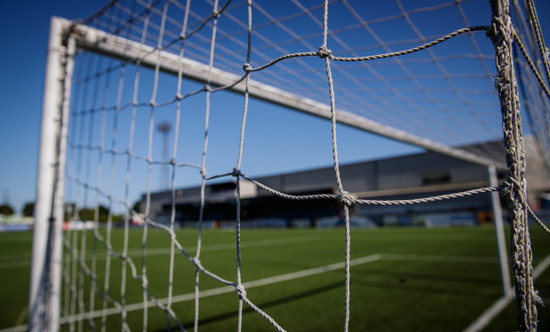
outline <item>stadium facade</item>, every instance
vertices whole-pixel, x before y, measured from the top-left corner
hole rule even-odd
[[[340,165],[340,172],[344,188],[357,198],[391,200],[425,197],[489,186],[488,167],[431,152],[398,157]],[[439,226],[450,225],[472,225],[492,222],[492,202],[489,192],[450,200],[410,205],[388,206],[354,205],[352,209],[352,226],[411,225]],[[240,186],[241,197],[241,219],[244,226],[303,227],[323,227],[342,224],[342,208],[336,200],[319,199],[295,201],[281,198],[258,187],[243,179]],[[296,195],[327,193],[337,193],[337,186],[333,166],[254,178],[259,182],[280,192]],[[234,223],[236,210],[235,193],[235,180],[206,185],[203,221],[215,227]],[[199,218],[200,196],[200,186],[176,190],[175,218],[177,225],[194,226]],[[549,178],[535,151],[528,150],[528,163],[531,167],[528,178],[530,186],[529,201],[535,209],[544,204],[545,193],[550,192]],[[151,193],[150,218],[162,223],[168,223],[171,215],[172,195],[170,191]],[[502,143],[492,143],[491,148],[476,146],[469,150],[502,151],[498,146]],[[499,182],[503,180],[506,173],[501,167],[498,172]],[[145,206],[145,195],[140,206]]]

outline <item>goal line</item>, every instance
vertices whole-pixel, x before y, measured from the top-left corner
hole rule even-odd
[[[498,299],[494,304],[485,311],[471,324],[463,332],[477,332],[481,331],[486,327],[497,317],[499,313],[503,311],[506,307],[515,297],[511,293],[511,295]],[[550,265],[550,255],[548,255],[536,266],[534,268],[533,279],[537,279],[540,275],[546,271]]]

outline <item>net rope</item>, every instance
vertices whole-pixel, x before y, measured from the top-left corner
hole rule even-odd
[[[178,252],[194,266],[194,302],[193,329],[199,330],[200,274],[234,288],[238,301],[237,331],[243,330],[243,308],[245,304],[260,315],[277,330],[285,331],[273,318],[250,299],[243,284],[241,241],[241,181],[245,180],[274,195],[291,200],[325,199],[339,201],[343,207],[345,224],[344,275],[345,282],[343,330],[347,332],[350,327],[351,274],[350,269],[351,246],[350,209],[352,205],[403,205],[433,202],[497,191],[506,198],[514,215],[512,252],[521,329],[527,331],[536,329],[537,318],[536,305],[540,300],[533,284],[532,257],[527,219],[529,214],[546,233],[550,231],[528,206],[525,179],[525,161],[518,94],[512,63],[511,45],[515,41],[544,93],[550,98],[549,89],[510,20],[507,1],[492,1],[494,15],[492,25],[464,27],[429,41],[411,20],[406,21],[422,44],[402,50],[366,56],[338,56],[328,47],[331,42],[339,42],[329,29],[330,1],[323,1],[322,42],[317,51],[287,53],[270,61],[260,50],[259,57],[267,60],[264,65],[252,66],[253,11],[264,12],[261,6],[248,0],[246,4],[247,25],[246,50],[238,80],[226,86],[210,87],[210,76],[215,67],[218,38],[230,38],[216,28],[232,1],[227,1],[220,5],[217,0],[212,1],[212,13],[190,26],[191,0],[181,4],[175,1],[135,1],[143,10],[129,9],[117,1],[112,1],[84,23],[96,22],[108,31],[115,31],[130,38],[135,32],[134,20],[141,22],[140,41],[145,45],[154,33],[155,51],[143,57],[154,57],[162,51],[177,47],[179,60],[198,43],[191,38],[201,36],[204,30],[210,30],[209,49],[205,54],[208,63],[207,82],[202,88],[183,93],[184,75],[181,68],[177,74],[175,95],[166,100],[159,100],[161,65],[159,60],[153,70],[151,97],[148,103],[142,101],[142,75],[147,74],[137,58],[132,69],[130,63],[119,63],[99,57],[86,61],[87,53],[75,56],[88,67],[79,67],[74,75],[78,87],[73,94],[72,131],[69,136],[77,140],[68,146],[72,151],[68,169],[68,197],[81,197],[80,207],[94,205],[94,225],[91,233],[92,248],[89,254],[89,231],[79,231],[65,237],[64,294],[63,321],[71,331],[84,329],[84,321],[92,329],[97,329],[95,318],[100,317],[101,330],[106,331],[110,308],[115,307],[120,314],[121,330],[129,331],[127,284],[134,280],[140,281],[142,291],[142,323],[144,332],[149,326],[149,307],[154,306],[165,312],[168,330],[174,324],[182,331],[185,324],[173,309],[175,268]],[[473,33],[486,32],[493,42],[497,51],[497,73],[496,82],[501,103],[508,170],[508,179],[498,187],[486,187],[448,194],[404,200],[374,200],[360,199],[347,192],[341,178],[337,136],[337,103],[340,99],[333,74],[341,73],[336,62],[366,62],[396,57],[423,51],[464,34],[474,39]],[[296,195],[282,192],[256,181],[242,172],[246,126],[249,109],[249,83],[253,76],[283,63],[305,57],[319,57],[324,63],[326,75],[314,74],[326,83],[324,97],[329,101],[332,157],[337,194]],[[233,177],[236,184],[235,194],[236,280],[232,281],[213,272],[200,263],[207,182],[225,177]],[[207,175],[207,162],[212,94],[226,90],[242,82],[245,86],[236,165],[232,171],[213,175]],[[176,231],[176,202],[179,172],[186,169],[198,170],[201,176],[200,195],[200,209],[195,255],[190,254],[184,247]],[[200,164],[181,161],[179,154],[181,115],[185,110],[184,100],[204,94],[204,126]],[[170,242],[167,295],[162,301],[153,295],[149,284],[148,239],[150,228],[161,229],[168,235]],[[147,178],[141,245],[141,268],[129,253],[131,221],[138,213],[132,210],[130,194],[137,162],[145,162]],[[167,225],[150,218],[153,167],[170,167],[170,217]],[[154,132],[156,118],[169,106],[175,106],[173,149],[170,160],[154,160]],[[146,154],[135,151],[138,112],[149,111]],[[544,59],[544,68],[548,79],[548,57],[532,1],[528,1],[530,22]],[[114,210],[116,205],[124,205],[122,243],[113,244]],[[126,111],[130,111],[127,147],[120,146],[118,127]],[[115,186],[120,176],[116,165],[119,158],[125,158],[123,199],[116,199]],[[113,298],[111,280],[114,266],[120,263],[120,293],[118,299]],[[109,211],[104,235],[99,230],[100,202],[107,202]],[[103,286],[98,283],[99,249],[105,250]],[[168,13],[175,8],[186,12],[182,22],[174,22]],[[104,164],[109,165],[108,188],[104,188]],[[123,96],[130,88],[132,95],[131,102],[123,103]],[[110,148],[106,147],[108,125],[112,127]],[[411,14],[397,1],[402,15],[406,17]],[[109,106],[112,87],[116,86],[113,106]],[[435,54],[429,53],[431,63],[440,63]],[[89,296],[83,294],[88,281],[91,286]],[[91,166],[97,164],[94,186]],[[273,24],[284,27],[283,21],[273,18]],[[73,206],[74,219],[83,220]],[[296,37],[301,44],[309,44],[304,37]],[[125,86],[127,81],[133,74],[133,86]],[[97,311],[96,297],[101,300],[101,310]],[[159,15],[160,21],[150,20],[151,15]],[[397,66],[404,66],[404,61],[396,60]],[[100,117],[99,131],[96,122],[97,113]],[[383,42],[383,49],[389,50],[388,44]],[[112,124],[106,119],[112,113]],[[445,77],[451,76],[441,67]],[[123,20],[127,14],[132,19]]]
[[[518,304],[520,331],[532,331],[537,329],[537,311],[536,304],[542,302],[533,284],[532,252],[528,225],[527,192],[527,185],[525,180],[526,164],[517,84],[513,67],[512,45],[514,38],[513,28],[509,11],[509,1],[491,1],[493,13],[493,28],[489,35],[496,49],[497,85],[501,106],[508,167],[508,186],[502,195],[507,199],[514,217],[512,223],[512,262],[515,275],[515,283],[516,299]]]

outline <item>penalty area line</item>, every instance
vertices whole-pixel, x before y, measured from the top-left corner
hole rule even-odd
[[[284,274],[246,282],[242,283],[243,287],[247,289],[293,280],[342,269],[345,267],[345,261],[313,268]],[[60,321],[62,324],[85,319],[91,319],[100,317],[104,315],[110,315],[120,313],[121,307],[112,307],[104,311],[99,310],[82,314],[62,317]],[[198,297],[202,298],[235,292],[235,286],[223,286],[221,287],[206,290],[198,292]],[[350,260],[350,266],[354,266],[374,262],[382,259],[382,255],[375,254]],[[144,307],[155,307],[155,305],[151,300],[146,303],[136,303],[124,306],[126,312],[134,311],[144,309]],[[195,300],[195,292],[172,297],[171,304]],[[168,302],[168,298],[165,298],[156,300],[164,305]]]
[[[500,312],[504,310],[509,303],[515,298],[515,292],[512,292],[510,296],[501,297],[490,307],[486,310],[473,322],[463,331],[466,332],[477,332],[482,330],[489,325],[489,324]],[[536,266],[533,272],[533,279],[536,280],[550,265],[550,255],[548,255]]]

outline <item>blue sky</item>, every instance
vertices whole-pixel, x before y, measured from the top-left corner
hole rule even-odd
[[[2,121],[0,121],[0,154],[2,158],[0,165],[0,188],[3,202],[7,199],[14,209],[20,211],[25,201],[34,201],[42,97],[49,24],[50,17],[55,15],[73,18],[84,18],[101,6],[101,2],[91,1],[45,1],[23,0],[21,1],[0,1],[0,37],[3,52],[0,56],[0,97],[2,101]]]
[[[1,1],[0,6],[0,31],[3,51],[0,55],[0,97],[2,101],[2,120],[0,124],[0,186],[2,203],[6,200],[19,212],[24,203],[34,200],[42,98],[49,22],[51,15],[72,19],[85,18],[104,5],[103,1],[54,0],[50,1],[23,0],[19,1]],[[265,111],[250,114],[250,125],[247,130],[247,146],[249,155],[267,148],[269,152],[265,158],[245,159],[245,170],[251,176],[308,168],[327,166],[331,164],[330,137],[327,133],[327,122],[256,102]],[[343,163],[413,152],[418,150],[390,140],[375,138],[371,135],[339,126],[340,159]],[[550,11],[549,3],[542,1],[538,6],[541,23],[548,32],[548,24],[545,19]],[[217,145],[214,135],[210,148],[212,153],[224,150],[224,145]],[[231,169],[236,160],[236,154],[232,152],[227,165],[219,168]],[[130,194],[132,202],[138,198],[142,191],[138,188]],[[266,127],[253,127],[254,122],[272,124]],[[199,182],[193,181],[184,183],[189,186]],[[233,146],[238,141],[238,137],[233,137]],[[153,182],[158,182],[158,175],[154,175]],[[304,136],[304,127],[307,123],[308,129]],[[290,125],[280,126],[283,122]],[[213,173],[219,170],[213,167]],[[231,125],[238,126],[238,121]],[[283,130],[286,135],[279,135]],[[363,148],[368,143],[369,148]],[[290,153],[288,147],[293,147]],[[214,157],[211,162],[217,162]]]

